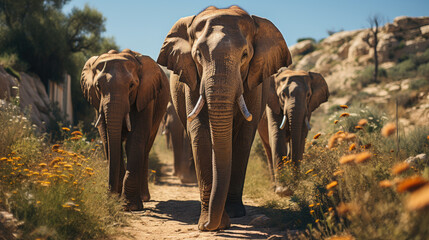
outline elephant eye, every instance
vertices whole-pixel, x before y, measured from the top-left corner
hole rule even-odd
[[[241,60],[243,61],[247,58],[248,54],[247,50],[244,50]]]
[[[131,89],[135,86],[134,85],[133,81],[130,85],[130,89]]]

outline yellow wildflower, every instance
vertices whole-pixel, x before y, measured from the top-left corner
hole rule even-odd
[[[396,125],[393,123],[389,123],[387,124],[382,128],[381,133],[384,137],[388,137],[392,135],[396,130]]]
[[[64,127],[63,127],[62,128],[63,131],[68,131],[66,132],[70,131],[70,128]]]
[[[321,135],[321,133],[316,133],[318,134],[314,135],[313,139],[318,139]]]
[[[314,169],[311,169],[305,172],[306,175],[314,171]]]
[[[346,113],[343,113],[339,116],[342,117],[346,117],[350,116],[350,114],[345,112]]]

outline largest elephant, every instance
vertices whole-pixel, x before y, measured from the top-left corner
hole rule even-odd
[[[170,97],[170,93],[168,80],[161,68],[149,57],[130,50],[126,49],[121,52],[113,50],[99,56],[91,57],[86,63],[82,71],[81,82],[81,87],[85,97],[95,109],[98,115],[96,123],[104,146],[105,154],[109,162],[109,186],[111,192],[123,194],[127,203],[127,210],[139,210],[143,208],[142,200],[148,201],[150,197],[148,186],[148,156]],[[127,159],[126,172],[124,166],[122,141],[125,141],[125,148]]]
[[[198,226],[200,230],[217,230],[229,227],[229,217],[245,216],[245,210],[242,200],[243,187],[250,150],[259,121],[263,113],[266,101],[264,92],[267,85],[264,80],[280,68],[291,64],[291,55],[282,35],[270,20],[250,15],[238,6],[232,6],[226,9],[219,9],[212,6],[195,15],[182,18],[173,25],[163,44],[157,62],[171,70],[170,85],[173,104],[190,137],[200,191],[201,211]]]

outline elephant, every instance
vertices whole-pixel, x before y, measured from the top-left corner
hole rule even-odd
[[[171,102],[169,102],[162,124],[163,125],[163,129],[162,133],[171,144],[174,156],[174,175],[180,179],[182,183],[196,183],[196,178],[195,167],[190,144],[188,137],[184,128]]]
[[[151,58],[125,48],[122,52],[112,50],[99,56],[92,56],[84,65],[81,76],[81,87],[84,96],[95,109],[98,116],[95,125],[98,129],[104,148],[104,152],[109,164],[109,188],[112,193],[116,193],[123,196],[126,202],[125,210],[134,211],[143,209],[142,201],[149,201],[150,197],[148,186],[148,157],[161,121],[170,98],[169,82],[164,72]],[[123,142],[125,142],[125,151],[127,159],[126,172],[125,169],[123,155]]]
[[[177,113],[187,132],[191,143],[200,193],[201,209],[198,228],[203,231],[212,231],[228,228],[230,224],[229,217],[240,217],[246,214],[242,199],[243,188],[248,159],[259,121],[265,109],[267,85],[265,79],[277,71],[280,67],[289,66],[292,62],[290,52],[282,35],[272,22],[266,19],[250,15],[238,6],[221,9],[211,6],[196,15],[181,18],[176,22],[167,35],[160,51],[157,62],[171,70],[170,85],[172,101]]]
[[[278,72],[269,78],[270,86],[269,96],[267,102],[265,113],[259,124],[258,129],[259,134],[266,152],[269,169],[272,179],[275,184],[275,192],[282,196],[291,195],[292,191],[289,187],[281,186],[278,180],[278,175],[279,171],[282,167],[284,155],[291,160],[295,176],[299,167],[299,161],[302,160],[305,144],[305,139],[311,127],[309,123],[312,112],[322,104],[328,100],[330,94],[327,83],[321,74],[313,72],[307,72],[300,70],[292,70],[285,68],[281,68]]]

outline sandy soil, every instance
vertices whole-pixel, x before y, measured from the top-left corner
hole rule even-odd
[[[196,184],[181,184],[179,179],[172,175],[172,164],[168,164],[163,167],[163,175],[156,184],[150,186],[152,200],[144,205],[145,211],[129,213],[129,225],[123,228],[123,232],[114,239],[126,240],[131,239],[238,239],[268,239],[280,239],[273,236],[279,234],[273,229],[251,226],[251,221],[261,216],[255,203],[248,199],[244,199],[247,212],[245,217],[231,219],[232,223],[231,228],[223,231],[213,232],[202,232],[197,229],[197,224],[200,212],[199,193],[198,188]]]

